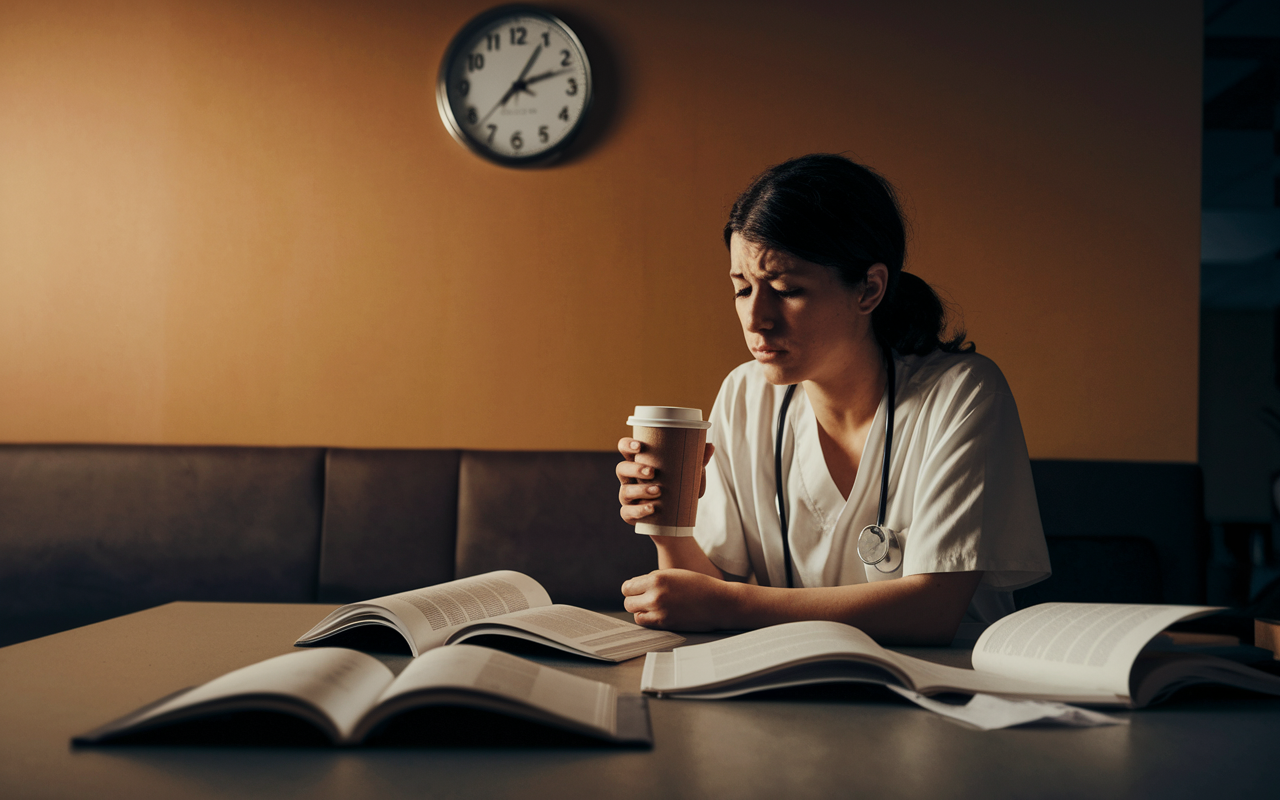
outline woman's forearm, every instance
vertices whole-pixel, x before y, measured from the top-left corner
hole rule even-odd
[[[913,645],[947,645],[953,637],[983,574],[979,571],[912,575],[890,581],[834,587],[790,589],[741,584],[726,584],[726,618],[720,628],[758,628],[790,621],[818,619],[839,621],[857,627],[880,642]]]
[[[693,537],[650,536],[658,551],[658,569],[685,569],[724,580],[726,575],[711,562]]]

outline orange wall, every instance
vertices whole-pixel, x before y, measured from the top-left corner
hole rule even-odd
[[[489,3],[227,0],[7,0],[0,4],[0,441],[280,444],[410,447],[611,449],[635,403],[710,406],[723,374],[748,357],[734,318],[720,229],[734,195],[765,165],[809,151],[846,151],[881,170],[901,187],[915,221],[909,268],[941,286],[962,309],[973,339],[1009,376],[1034,457],[1195,460],[1196,446],[1201,5],[1196,2],[849,2],[565,2],[556,7],[593,34],[602,101],[590,147],[555,169],[516,172],[484,163],[450,139],[432,98],[438,62],[452,33]]]

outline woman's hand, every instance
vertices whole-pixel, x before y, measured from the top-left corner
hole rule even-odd
[[[661,495],[661,485],[654,482],[654,463],[644,451],[642,442],[625,436],[618,442],[618,448],[624,459],[615,469],[620,482],[619,499],[621,505],[620,514],[623,520],[632,525],[657,511]],[[714,452],[714,445],[707,443],[704,452],[699,491],[699,498],[706,492],[706,466]]]
[[[683,569],[661,569],[629,580],[622,585],[625,609],[633,614],[636,623],[646,627],[686,631],[702,631],[735,627],[736,591],[739,586],[701,573]]]

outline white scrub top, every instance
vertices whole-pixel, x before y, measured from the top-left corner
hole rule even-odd
[[[902,575],[981,570],[985,576],[970,605],[959,639],[1015,609],[1009,592],[1048,578],[1050,568],[1023,431],[1009,386],[996,364],[981,355],[937,352],[924,356],[896,356],[896,405],[885,525],[899,534],[903,549]],[[707,490],[698,507],[695,537],[712,562],[726,573],[773,586],[786,586],[781,531],[775,500],[774,452],[777,418],[786,387],[770,385],[755,361],[738,366],[724,381],[710,416],[709,440],[717,447],[707,470]],[[858,558],[856,546],[861,529],[876,522],[883,457],[887,390],[878,409],[847,501],[830,477],[819,441],[815,415],[800,384],[789,407],[782,456],[795,586],[812,587],[857,584],[882,576]]]

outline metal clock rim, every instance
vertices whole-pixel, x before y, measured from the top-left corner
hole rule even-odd
[[[438,73],[436,89],[437,109],[450,135],[459,143],[475,154],[499,165],[510,167],[531,167],[545,165],[562,155],[576,138],[583,127],[592,103],[594,94],[594,81],[590,62],[585,48],[574,30],[557,16],[539,7],[527,4],[509,4],[492,8],[472,18],[454,35],[442,58]],[[473,34],[498,19],[516,14],[524,14],[539,17],[556,26],[566,34],[581,56],[585,77],[583,107],[576,123],[565,136],[550,148],[530,157],[512,157],[496,153],[484,147],[467,134],[455,117],[448,100],[448,69],[464,43],[470,40]]]

